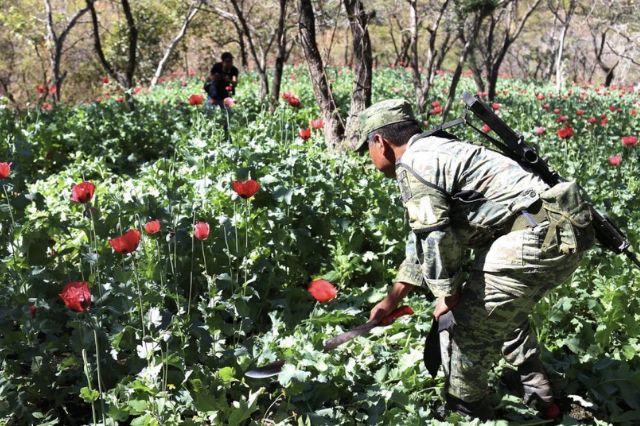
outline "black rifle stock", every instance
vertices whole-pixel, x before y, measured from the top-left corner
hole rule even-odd
[[[490,127],[501,139],[502,144],[487,135],[482,134],[493,142],[504,154],[530,169],[540,176],[547,185],[553,186],[563,181],[559,174],[550,168],[544,159],[540,158],[535,148],[527,144],[522,136],[514,131],[483,102],[477,97],[465,92],[463,96],[463,100],[469,110]],[[593,218],[592,222],[598,242],[604,247],[616,253],[624,253],[640,269],[640,262],[634,253],[630,251],[631,244],[628,239],[610,218],[600,213],[592,205],[591,210]]]

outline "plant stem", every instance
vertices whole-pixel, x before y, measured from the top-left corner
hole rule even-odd
[[[245,208],[245,254],[243,263],[244,271],[243,295],[245,295],[245,288],[247,284],[248,264],[248,257],[249,253],[248,246],[248,241],[249,223],[251,211],[251,204],[247,198]]]
[[[223,234],[225,242],[229,264],[229,271],[231,283],[231,292],[233,295],[233,268],[232,264],[230,248],[226,231],[226,227],[223,223]]]
[[[86,353],[86,349],[82,349],[82,355],[84,366],[84,371],[87,381],[89,391],[90,391],[91,394],[93,390],[92,387],[90,373],[89,364]],[[93,425],[96,426],[97,424],[96,414],[95,409],[95,405],[93,401],[91,401],[92,416],[93,420]]]
[[[140,314],[140,318],[141,322],[143,338],[146,337],[146,332],[144,324],[143,303],[142,301],[140,285],[138,276],[136,270],[135,260],[134,259],[133,254],[131,254],[131,262],[132,270],[136,284],[138,296]]]
[[[106,425],[105,416],[104,400],[102,386],[102,382],[100,365],[99,350],[97,334],[95,327],[93,329],[94,338],[96,353],[96,361],[98,381],[98,385],[100,397],[102,421],[103,425]],[[97,326],[97,320],[95,325]]]
[[[14,231],[16,227],[15,221],[6,186],[7,185],[2,185],[9,212],[12,225],[12,231]],[[10,243],[11,245],[12,256],[14,260],[14,264],[16,268],[18,267],[17,262],[17,257],[15,251],[15,247],[13,237],[12,235]]]
[[[91,223],[91,231],[90,235],[93,237],[93,242],[90,241],[90,247],[92,247],[96,256],[96,276],[95,281],[98,287],[100,296],[102,297],[102,287],[100,283],[100,276],[99,261],[97,249],[97,237],[95,229],[95,223],[93,213],[91,209],[88,205],[85,205],[90,217]]]
[[[208,272],[206,260],[206,256],[205,252],[204,243],[205,242],[201,241],[201,246],[203,259],[203,263],[205,272],[206,277],[207,276],[209,275]]]
[[[189,315],[190,311],[191,299],[192,295],[193,279],[194,256],[195,238],[195,212],[194,210],[192,223],[191,250],[191,262],[190,269],[189,288],[187,304],[187,316]]]

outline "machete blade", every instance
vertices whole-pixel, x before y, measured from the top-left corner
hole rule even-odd
[[[373,320],[356,327],[333,338],[325,342],[324,347],[325,352],[332,350],[346,342],[356,337],[364,334],[368,332],[373,328],[380,324],[380,320]]]
[[[273,362],[262,367],[256,368],[245,372],[245,376],[252,378],[259,379],[266,378],[278,375],[281,371],[285,363],[285,360],[277,360]]]

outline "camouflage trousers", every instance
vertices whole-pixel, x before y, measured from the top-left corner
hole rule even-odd
[[[443,367],[447,378],[446,389],[449,394],[468,402],[477,401],[486,395],[489,369],[503,356],[512,365],[517,366],[529,359],[538,355],[540,351],[536,337],[530,325],[529,316],[533,307],[547,291],[570,276],[578,265],[580,253],[562,254],[555,245],[543,251],[543,242],[549,226],[547,221],[535,227],[511,232],[496,239],[489,247],[476,252],[475,262],[463,291],[460,303],[452,310],[457,324],[451,334],[444,330],[440,335]]]

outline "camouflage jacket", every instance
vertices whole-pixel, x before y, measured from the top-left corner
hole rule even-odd
[[[396,175],[411,229],[406,248],[406,256],[398,271],[395,281],[421,286],[425,283],[436,297],[454,294],[466,279],[461,267],[466,248],[480,248],[490,243],[509,226],[514,215],[539,199],[538,194],[548,188],[541,179],[512,160],[496,152],[483,147],[464,142],[432,136],[424,138],[417,134],[409,142],[407,149],[396,165]]]

